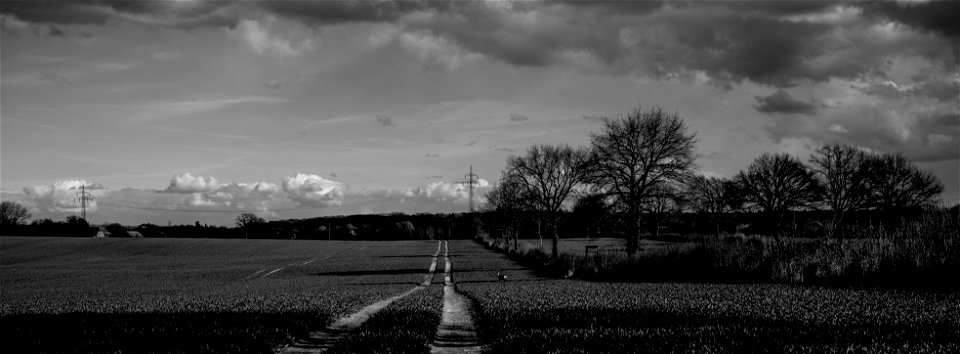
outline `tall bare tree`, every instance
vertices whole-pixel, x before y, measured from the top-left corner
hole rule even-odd
[[[848,213],[863,208],[869,200],[870,192],[867,169],[865,168],[866,154],[850,145],[833,144],[824,146],[817,150],[810,160],[815,175],[820,186],[818,190],[820,199],[829,207],[833,215],[830,225],[830,237],[836,236]]]
[[[815,199],[817,187],[812,172],[808,170],[801,161],[785,153],[775,154],[765,153],[756,159],[748,168],[746,172],[741,171],[736,175],[735,179],[744,192],[747,200],[761,209],[770,217],[776,220],[776,234],[780,235],[780,225],[785,212],[793,208],[806,207]]]
[[[890,210],[920,206],[933,203],[942,192],[944,187],[934,174],[928,171],[921,170],[899,153],[895,154],[869,155],[866,159],[866,166],[871,194],[869,203],[883,210]]]
[[[529,148],[524,155],[510,157],[507,162],[507,179],[519,185],[523,191],[523,195],[530,199],[530,203],[534,208],[552,221],[553,237],[552,257],[557,257],[559,237],[557,226],[559,214],[576,186],[583,183],[588,153],[583,149],[575,149],[565,145],[534,145]]]
[[[627,250],[628,255],[632,256],[638,252],[641,227],[640,219],[644,205],[653,195],[667,184],[680,180],[689,173],[694,164],[694,156],[695,134],[687,132],[687,127],[677,113],[669,114],[657,106],[649,111],[642,111],[639,107],[625,117],[605,121],[602,132],[591,136],[591,144],[592,148],[590,182],[611,195],[624,207],[628,221]]]
[[[25,223],[31,216],[27,208],[20,204],[10,201],[3,201],[0,205],[0,225],[19,225]]]
[[[743,203],[741,196],[733,180],[715,177],[709,177],[697,175],[688,179],[687,188],[688,195],[686,199],[688,205],[696,212],[705,215],[714,223],[717,237],[721,234],[720,224],[726,213],[740,209]]]

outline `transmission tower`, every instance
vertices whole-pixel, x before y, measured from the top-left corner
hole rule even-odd
[[[85,185],[81,185],[81,191],[77,193],[77,197],[74,199],[81,202],[82,212],[81,216],[83,220],[86,220],[86,204],[88,200],[91,201],[95,200],[89,193],[85,191]]]
[[[473,172],[471,164],[470,168],[469,173],[463,177],[467,180],[463,183],[469,184],[469,210],[471,213],[474,211],[473,204],[473,194],[474,184],[478,182],[478,175]]]

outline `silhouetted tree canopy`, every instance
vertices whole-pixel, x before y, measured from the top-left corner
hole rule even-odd
[[[554,238],[552,257],[558,256],[558,247],[559,238],[556,228],[557,213],[562,210],[575,187],[583,182],[588,155],[587,151],[583,149],[575,149],[565,145],[534,145],[529,148],[524,155],[510,157],[507,162],[506,173],[506,179],[520,187],[522,195],[529,199],[530,204],[533,208],[554,218],[553,233]]]
[[[886,210],[915,207],[934,203],[936,199],[943,191],[944,187],[934,174],[928,171],[921,170],[901,154],[868,155],[865,162],[868,178],[868,182],[871,193],[869,202],[872,206]]]
[[[776,220],[778,234],[780,220],[785,212],[794,208],[806,207],[815,200],[817,193],[817,187],[812,172],[807,169],[801,161],[785,153],[775,154],[765,153],[753,161],[746,171],[742,171],[736,175],[736,180],[744,192],[747,201],[760,209]]]
[[[864,207],[869,200],[870,194],[870,188],[868,182],[868,172],[865,165],[866,157],[865,153],[849,145],[834,144],[821,147],[811,156],[810,161],[818,183],[819,198],[830,210],[833,215],[833,219],[830,225],[831,233],[836,234],[837,229],[842,225],[844,218],[849,212],[858,210]]]
[[[267,223],[264,219],[252,213],[242,213],[236,217],[236,226],[239,228],[248,228],[255,225]]]
[[[657,106],[649,111],[642,111],[639,107],[625,117],[605,121],[602,132],[591,136],[591,164],[589,181],[615,198],[626,210],[629,232],[626,252],[631,255],[635,254],[639,247],[640,217],[644,204],[649,202],[654,193],[670,183],[678,182],[688,175],[694,165],[694,156],[695,134],[688,133],[688,129],[677,113],[669,114]]]
[[[20,225],[25,223],[31,216],[27,208],[22,205],[21,204],[9,201],[3,201],[0,205],[0,225]]]

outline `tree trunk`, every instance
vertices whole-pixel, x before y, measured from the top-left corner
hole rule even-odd
[[[719,238],[721,234],[721,224],[720,226],[721,221],[720,216],[714,216],[715,225],[716,227],[715,234],[717,238]]]
[[[539,246],[542,251],[543,249],[543,240],[541,227],[542,223],[542,221],[538,219],[537,224],[538,228]]]
[[[628,257],[633,257],[637,254],[639,247],[639,240],[641,231],[641,227],[638,213],[632,210],[631,210],[628,217],[631,219],[628,222],[629,227],[628,231],[627,240],[627,253]]]
[[[559,241],[558,224],[558,216],[555,215],[553,222],[553,234],[552,257],[554,259],[558,257],[558,245]]]

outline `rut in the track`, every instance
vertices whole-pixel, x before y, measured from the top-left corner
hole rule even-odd
[[[256,279],[262,279],[288,268],[307,265],[314,262],[321,261],[340,256],[352,252],[358,251],[366,248],[369,244],[364,244],[329,255],[322,257],[314,257],[305,261],[297,262],[292,263],[272,269],[267,267],[256,272],[244,277],[245,280]]]
[[[283,353],[322,353],[333,346],[342,338],[358,331],[364,322],[369,319],[372,315],[396,301],[425,288],[431,285],[437,263],[437,259],[441,251],[442,241],[433,256],[431,264],[422,284],[403,293],[367,306],[356,312],[340,319],[323,329],[309,333],[309,337],[298,340],[278,352]]]
[[[448,243],[444,242],[444,248],[445,267],[444,278],[445,282],[444,289],[443,311],[442,318],[433,342],[430,347],[433,354],[455,354],[480,353],[482,349],[476,330],[472,315],[469,310],[470,306],[470,300],[457,292],[452,276],[452,263],[449,257]]]

